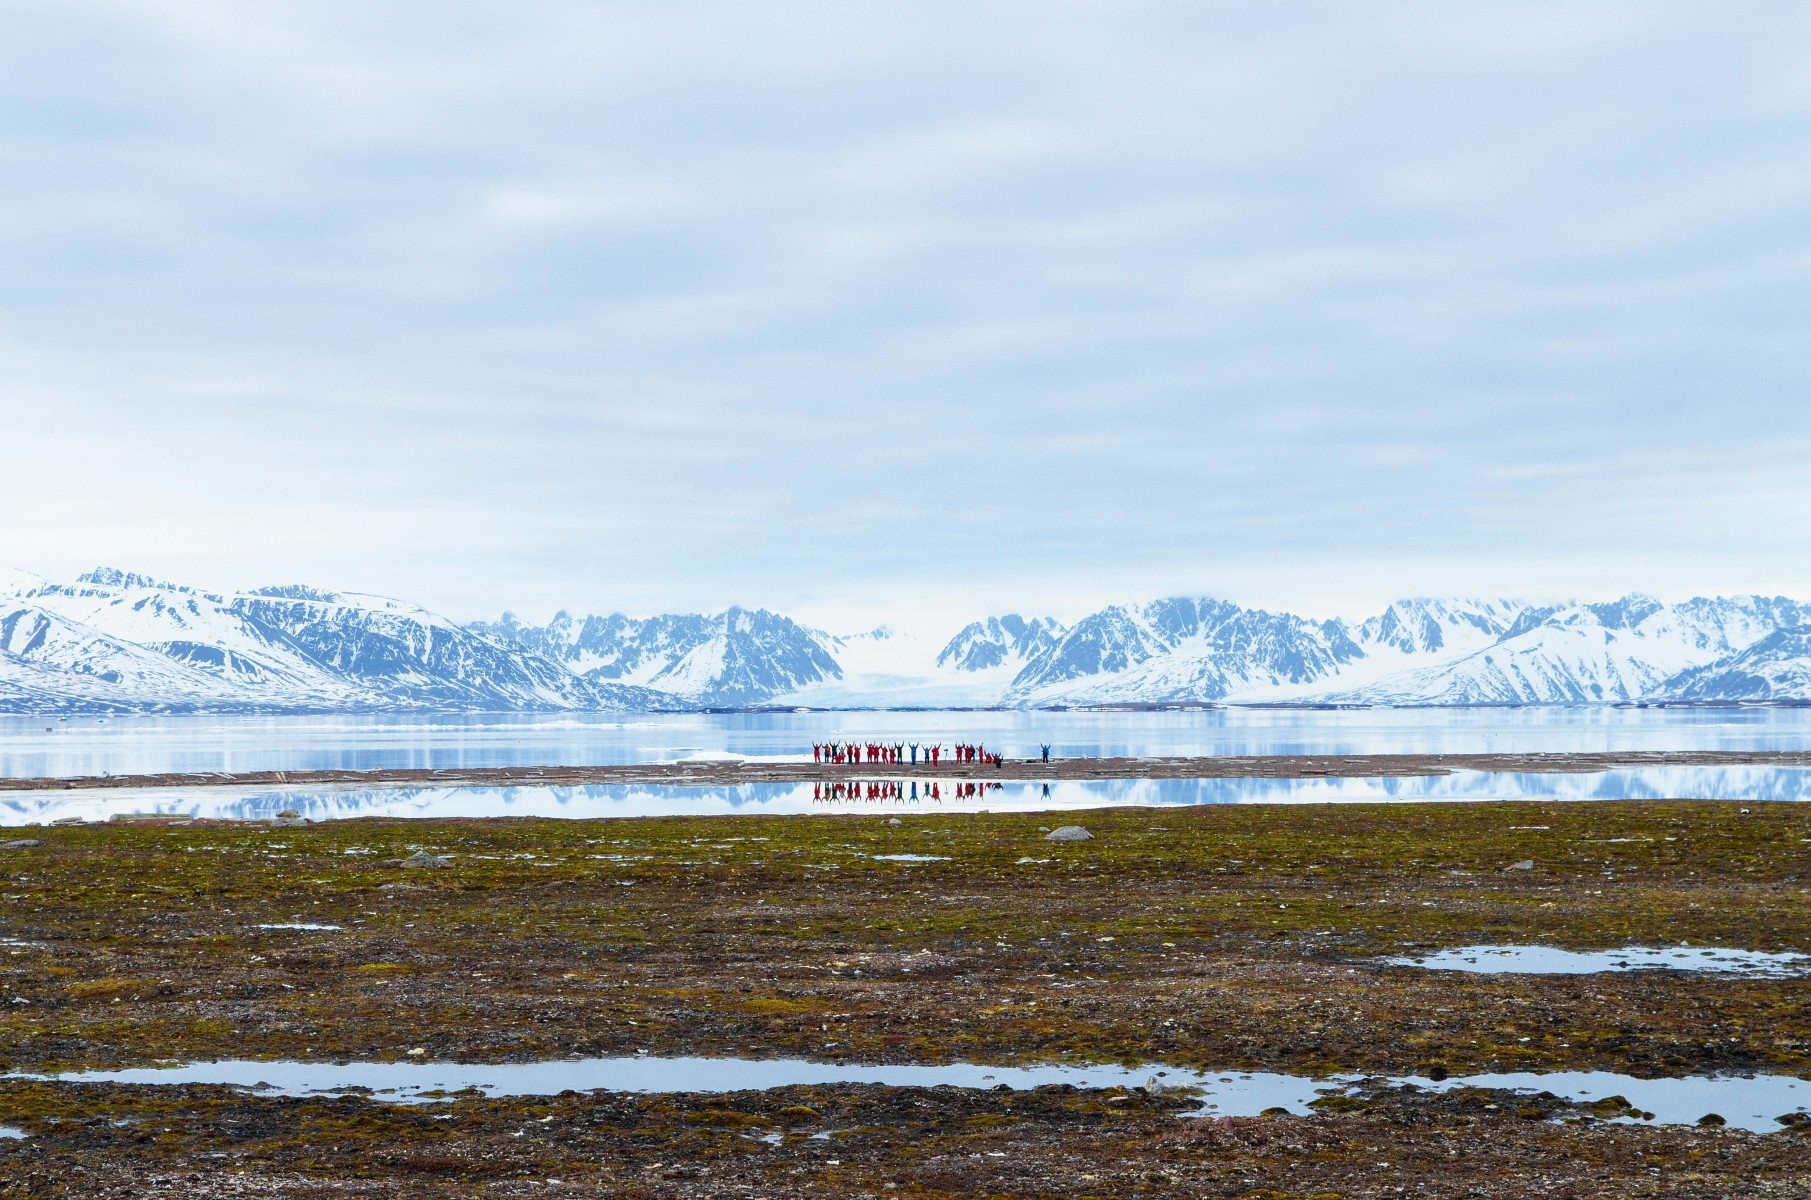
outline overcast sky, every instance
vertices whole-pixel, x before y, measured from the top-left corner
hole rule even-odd
[[[0,563],[61,577],[101,562],[223,588],[295,581],[402,596],[459,617],[767,605],[836,629],[928,625],[1013,609],[1074,618],[1104,603],[1188,592],[1313,613],[1359,615],[1398,594],[1811,593],[1811,8],[1801,3],[849,3],[841,4],[12,2],[0,38]]]

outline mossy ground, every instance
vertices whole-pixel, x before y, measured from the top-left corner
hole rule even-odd
[[[1484,941],[1588,948],[1686,941],[1774,951],[1811,949],[1811,807],[1678,801],[1650,803],[1211,807],[1040,814],[685,818],[587,822],[354,820],[299,828],[111,825],[32,830],[42,845],[4,853],[0,1057],[9,1071],[37,1071],[221,1058],[396,1059],[419,1046],[432,1058],[493,1061],[623,1053],[781,1055],[872,1061],[1136,1061],[1303,1072],[1595,1068],[1659,1075],[1731,1070],[1811,1072],[1811,982],[1661,972],[1568,977],[1470,976],[1377,965],[1379,956]],[[1066,1115],[1023,1123],[1004,1098],[936,1130],[890,1116],[858,1173],[783,1157],[756,1135],[789,1129],[777,1093],[737,1103],[696,1098],[668,1121],[659,1098],[611,1099],[666,1130],[643,1146],[621,1130],[543,1161],[517,1153],[547,1111],[594,1111],[601,1100],[458,1101],[455,1116],[370,1102],[251,1100],[237,1094],[13,1083],[0,1093],[0,1122],[26,1123],[35,1138],[0,1146],[0,1180],[108,1194],[102,1177],[44,1170],[62,1129],[117,1161],[185,1163],[205,1174],[245,1169],[251,1144],[288,1147],[265,1164],[306,1194],[321,1171],[349,1186],[367,1165],[397,1190],[439,1195],[552,1169],[612,1183],[607,1194],[710,1193],[712,1153],[770,1155],[746,1186],[958,1195],[1163,1194],[1194,1178],[1201,1194],[1303,1194],[1275,1162],[1245,1178],[1228,1165],[1252,1156],[1346,1163],[1347,1182],[1320,1168],[1322,1191],[1358,1196],[1398,1174],[1362,1162],[1402,1160],[1439,1120],[1325,1113],[1283,1140],[1250,1132],[1175,1142],[1174,1118],[1145,1098],[1098,1128]],[[1769,1188],[1798,1196],[1804,1176],[1798,1139],[1720,1131],[1624,1131],[1621,1152],[1544,1123],[1507,1122],[1491,1148],[1458,1141],[1469,1161],[1513,1153],[1624,1161],[1603,1180],[1648,1178],[1635,1147],[1679,1146],[1666,1171],[1722,1178],[1687,1155],[1785,1155]],[[1046,1173],[1014,1183],[960,1139],[996,1140]],[[383,865],[420,848],[452,857],[444,870]],[[1047,843],[1039,826],[1085,824],[1093,842]],[[766,1124],[732,1127],[696,1113],[752,1107]],[[1050,1112],[1105,1108],[1100,1093],[1074,1093]],[[1128,1175],[1108,1165],[1107,1152],[1154,1164]],[[847,1096],[899,1097],[910,1089],[853,1089]],[[258,928],[293,923],[340,925],[339,931]]]
[[[1811,1071],[1811,982],[1657,973],[1569,977],[1472,976],[1377,966],[1378,955],[1478,942],[1545,943],[1577,948],[1686,941],[1775,951],[1811,949],[1811,808],[1670,802],[1116,809],[1073,815],[1097,836],[1077,845],[1043,841],[1050,815],[825,816],[623,820],[345,821],[301,828],[88,826],[37,831],[42,845],[0,859],[7,937],[0,983],[0,1062],[17,1071],[209,1058],[394,1059],[419,1046],[438,1059],[501,1060],[633,1052],[779,1054],[890,1060],[1154,1060],[1219,1067],[1400,1072],[1437,1060],[1449,1068],[1594,1067],[1671,1074],[1723,1069]],[[451,856],[451,868],[412,870],[382,864],[422,848]],[[341,925],[339,932],[258,928],[287,923]]]

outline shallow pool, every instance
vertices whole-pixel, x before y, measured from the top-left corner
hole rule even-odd
[[[1266,1072],[1199,1072],[1160,1064],[1004,1067],[960,1063],[941,1065],[865,1065],[790,1059],[672,1058],[639,1056],[510,1064],[459,1064],[432,1062],[334,1063],[228,1061],[172,1067],[74,1073],[52,1077],[69,1082],[149,1084],[222,1084],[287,1096],[367,1088],[375,1098],[397,1102],[432,1102],[469,1088],[491,1096],[552,1095],[565,1091],[720,1092],[841,1083],[1026,1089],[1053,1084],[1097,1087],[1162,1085],[1200,1088],[1200,1116],[1251,1116],[1276,1107],[1307,1114],[1311,1101],[1356,1082],[1355,1075],[1316,1079]],[[1733,1126],[1767,1132],[1783,1128],[1776,1118],[1811,1106],[1811,1082],[1777,1075],[1646,1080],[1610,1072],[1490,1073],[1436,1081],[1418,1076],[1388,1079],[1436,1091],[1468,1086],[1545,1091],[1584,1102],[1620,1095],[1659,1124],[1689,1124],[1714,1111]]]
[[[1392,965],[1487,974],[1584,974],[1619,971],[1667,969],[1736,974],[1751,977],[1792,977],[1811,973],[1811,956],[1794,953],[1771,953],[1716,947],[1625,947],[1611,950],[1579,952],[1544,946],[1477,945],[1449,949],[1425,955],[1396,957],[1384,960]]]

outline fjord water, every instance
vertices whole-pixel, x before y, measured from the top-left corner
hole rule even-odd
[[[0,716],[0,777],[59,777],[163,773],[618,765],[669,760],[700,752],[726,752],[749,756],[808,755],[813,741],[978,742],[1012,757],[1033,757],[1046,742],[1057,757],[1733,750],[1800,750],[1811,748],[1811,708],[1650,708],[1549,706],[1514,708],[1419,708],[1339,710],[1239,708],[1124,712],[960,710],[688,714],[404,714],[249,716]]]

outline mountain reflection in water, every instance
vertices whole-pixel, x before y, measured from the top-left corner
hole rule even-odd
[[[359,790],[236,788],[16,792],[0,797],[0,824],[16,826],[70,817],[100,820],[119,812],[159,812],[222,819],[266,819],[291,808],[313,821],[364,816],[459,818],[515,816],[574,818],[846,812],[1057,811],[1106,807],[1260,803],[1330,803],[1525,800],[1710,799],[1749,802],[1802,800],[1811,796],[1811,769],[1754,767],[1654,767],[1587,773],[1507,773],[1470,771],[1424,777],[1149,779],[1038,782],[1006,781],[978,798],[957,799],[953,780],[941,780],[943,800],[924,800],[924,784],[939,777],[907,771],[884,777],[919,784],[920,799],[814,799],[812,782],[757,783],[726,787],[630,784],[565,787],[513,787],[375,788]]]

